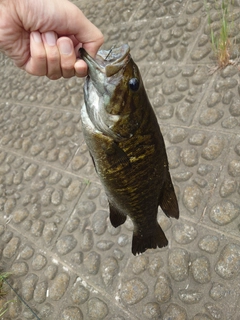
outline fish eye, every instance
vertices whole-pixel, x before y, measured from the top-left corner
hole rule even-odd
[[[137,91],[139,87],[139,80],[136,78],[131,78],[128,83],[129,87],[132,91]]]

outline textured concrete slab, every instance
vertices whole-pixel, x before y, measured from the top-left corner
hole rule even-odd
[[[163,249],[149,250],[142,255],[134,257],[131,253],[132,223],[129,218],[124,225],[115,229],[110,224],[106,196],[96,174],[83,137],[80,119],[80,109],[83,102],[82,79],[62,79],[55,81],[31,76],[13,66],[10,60],[0,54],[0,247],[1,267],[13,274],[5,285],[8,292],[7,299],[14,299],[3,319],[110,320],[161,319],[188,320],[240,320],[240,203],[239,198],[240,150],[239,120],[240,112],[238,52],[239,38],[240,2],[235,0],[229,8],[231,29],[230,36],[235,38],[235,46],[231,55],[232,63],[223,70],[217,70],[210,42],[209,13],[214,31],[220,28],[219,1],[207,1],[208,14],[204,1],[184,0],[98,1],[72,1],[103,31],[105,38],[104,48],[108,49],[115,44],[129,43],[132,55],[140,68],[148,94],[157,115],[166,144],[170,169],[180,206],[180,219],[176,221],[166,218],[160,209],[158,219],[169,241],[169,246]]]

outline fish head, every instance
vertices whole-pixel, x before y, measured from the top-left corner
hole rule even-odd
[[[132,59],[130,53],[129,45],[125,44],[118,48],[113,48],[109,50],[102,50],[98,51],[96,58],[92,58],[82,47],[80,50],[81,58],[88,64],[88,75],[84,87],[84,96],[86,108],[90,119],[96,128],[100,131],[116,140],[127,139],[133,136],[140,124],[143,116],[143,102],[147,97],[143,85],[141,76],[138,68]]]

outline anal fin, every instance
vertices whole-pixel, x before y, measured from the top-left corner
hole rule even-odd
[[[109,202],[110,215],[110,219],[111,223],[115,228],[119,226],[125,222],[127,217],[119,211],[110,203]]]
[[[174,189],[171,179],[170,174],[168,180],[164,183],[161,194],[160,193],[159,200],[159,204],[163,211],[168,217],[172,217],[178,219],[179,217],[179,210],[178,203]]]
[[[168,241],[163,231],[157,222],[153,230],[151,230],[151,233],[147,233],[147,234],[143,232],[142,234],[137,231],[133,233],[132,246],[132,251],[133,255],[139,254],[144,252],[148,249],[154,249],[158,247],[160,248],[168,245]]]

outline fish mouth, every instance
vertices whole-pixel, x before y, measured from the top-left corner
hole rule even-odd
[[[79,50],[81,57],[87,64],[89,69],[89,74],[91,78],[96,72],[100,72],[108,77],[110,77],[114,75],[120,71],[127,64],[130,59],[130,48],[127,44],[123,44],[122,46],[117,48],[113,47],[109,50],[99,50],[97,54],[95,59],[88,54],[84,48],[80,48]]]

